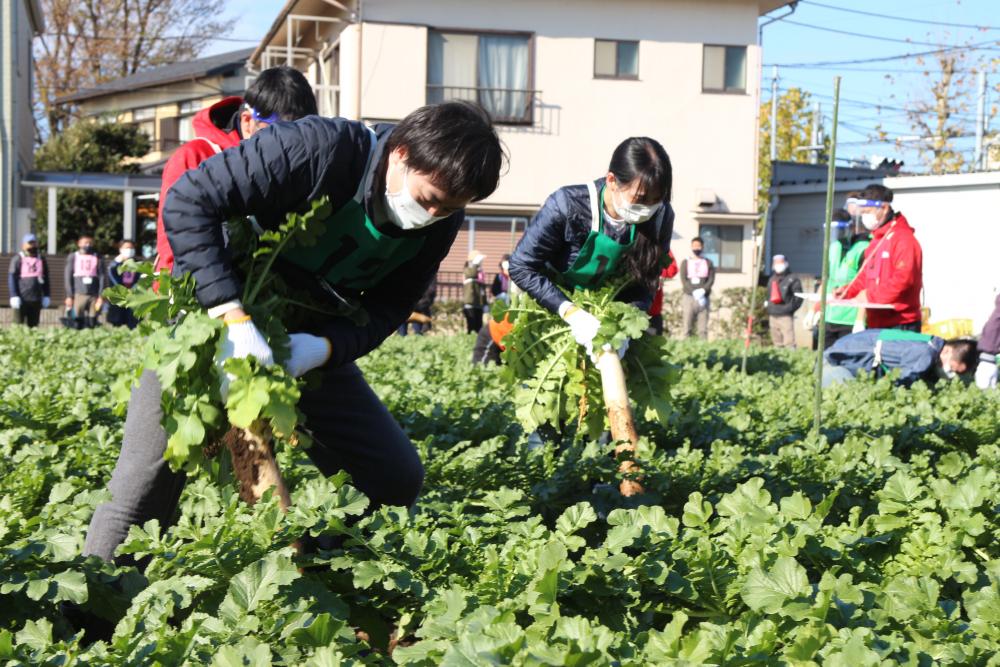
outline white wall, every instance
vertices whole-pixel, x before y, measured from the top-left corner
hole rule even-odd
[[[971,318],[977,335],[993,309],[995,296],[1000,288],[1000,173],[995,173],[932,177],[889,178],[884,183],[894,191],[893,207],[904,214],[913,227],[923,250],[924,266],[924,302],[931,310],[931,321],[959,318]]]

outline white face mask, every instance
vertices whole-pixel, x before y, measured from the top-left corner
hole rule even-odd
[[[134,258],[135,254],[135,248],[125,248],[120,251],[121,256],[126,259],[130,259]]]
[[[632,224],[638,224],[646,221],[655,215],[660,208],[661,204],[650,206],[637,203],[631,203],[623,204],[618,201],[618,197],[614,196],[614,205],[620,219],[625,222]]]
[[[408,170],[403,164],[403,182],[400,191],[396,193],[390,193],[387,185],[385,193],[386,203],[390,219],[395,225],[404,230],[411,230],[423,228],[449,216],[433,216],[413,198],[408,185]]]
[[[862,225],[869,231],[873,231],[878,228],[880,224],[877,215],[873,213],[862,213],[861,220]]]
[[[778,264],[773,266],[776,273],[781,274],[785,273],[788,269],[788,265],[786,264]]]

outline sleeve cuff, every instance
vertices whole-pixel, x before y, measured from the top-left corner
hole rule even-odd
[[[979,354],[979,360],[984,362],[996,364],[996,355],[984,352]]]
[[[239,300],[233,300],[207,309],[207,314],[213,318],[218,318],[233,310],[242,308],[243,306]]]

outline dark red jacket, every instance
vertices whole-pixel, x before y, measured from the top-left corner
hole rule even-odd
[[[649,315],[654,317],[662,313],[663,292],[662,282],[656,292],[651,306],[648,312]],[[667,251],[670,259],[670,264],[661,271],[661,279],[672,279],[678,274],[678,265],[671,251]]]
[[[235,113],[239,111],[243,101],[241,97],[227,97],[208,108],[200,110],[191,121],[196,138],[180,146],[165,164],[162,179],[157,222],[157,259],[155,268],[173,269],[174,256],[164,230],[162,214],[168,191],[184,172],[197,166],[205,160],[226,149],[239,144],[241,138],[237,129],[225,130]]]
[[[892,220],[873,232],[871,242],[865,252],[863,268],[844,294],[845,298],[852,298],[864,290],[868,303],[893,304],[894,310],[867,309],[867,329],[889,328],[921,321],[920,301],[922,286],[922,249],[905,217],[897,212]]]

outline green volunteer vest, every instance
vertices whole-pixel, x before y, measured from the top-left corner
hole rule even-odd
[[[560,282],[573,289],[598,289],[615,270],[623,257],[634,244],[636,232],[635,225],[629,225],[629,239],[627,244],[620,243],[604,233],[604,217],[602,213],[602,205],[604,188],[598,193],[593,183],[588,183],[592,215],[592,227],[572,266],[560,275]]]
[[[857,275],[863,262],[864,251],[870,243],[869,239],[855,242],[845,253],[842,246],[839,242],[831,244],[829,258],[830,274],[828,284],[827,299],[833,298],[832,292],[837,288],[849,284]],[[850,306],[827,306],[825,321],[829,324],[853,326],[858,316],[858,309]]]
[[[886,329],[881,331],[878,337],[878,341],[897,341],[920,342],[928,343],[935,337],[933,335],[904,330],[890,329]]]
[[[378,230],[366,213],[364,205],[364,195],[371,177],[371,165],[376,145],[375,132],[371,132],[371,147],[362,180],[354,197],[322,223],[324,228],[318,232],[313,245],[289,248],[282,253],[282,259],[318,277],[332,287],[342,287],[361,291],[378,285],[388,274],[416,256],[424,243],[424,237],[397,237],[386,235]]]

